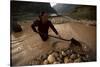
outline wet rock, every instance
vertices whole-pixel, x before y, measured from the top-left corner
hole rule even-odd
[[[66,55],[69,56],[72,54],[72,50],[69,50],[65,51]]]
[[[53,55],[49,55],[48,58],[49,63],[51,63],[55,62],[55,57]]]
[[[89,55],[86,55],[86,58],[89,58]]]
[[[80,56],[81,58],[80,54],[77,54],[78,59]]]
[[[87,56],[83,56],[82,59],[83,62],[87,62],[91,59],[89,59],[89,55],[85,55]]]
[[[52,64],[60,64],[60,62],[56,62],[56,61]]]
[[[64,57],[64,63],[69,63],[69,61],[68,57]]]
[[[82,48],[85,52],[89,52],[90,50],[91,49],[87,46],[85,45],[87,44],[82,43]]]
[[[67,50],[67,54],[72,54],[72,50],[70,49],[71,50]]]
[[[85,62],[89,60],[85,57],[82,57],[82,61]]]
[[[59,54],[59,58],[63,59],[61,58],[63,58],[62,54]]]
[[[50,62],[48,60],[44,60],[43,64],[48,64]]]
[[[66,56],[66,53],[63,51],[61,52],[63,56]]]
[[[78,62],[76,63],[81,62],[83,61],[84,62],[89,61],[87,59],[89,56],[83,53],[80,54],[79,52],[73,52],[75,51],[71,48],[67,49],[59,50],[51,50],[49,56],[47,54],[43,54],[41,57],[41,59],[42,61],[43,59],[42,64],[54,64],[67,63],[75,63]],[[44,59],[46,60],[43,60]]]
[[[58,57],[60,55],[56,52],[54,52],[51,54],[55,57]]]
[[[42,60],[47,59],[48,54],[47,56],[47,54],[44,54],[41,56]]]
[[[76,59],[77,57],[77,55],[75,54],[73,54],[69,57],[72,59]]]
[[[75,62],[81,62],[81,58],[78,58],[73,61]]]
[[[58,57],[57,57],[56,60],[61,63],[64,61],[60,58]]]
[[[73,63],[74,61],[71,59],[69,59],[69,63]]]
[[[17,21],[13,21],[11,24],[11,31],[17,32],[21,32],[22,30],[21,25],[18,24]]]

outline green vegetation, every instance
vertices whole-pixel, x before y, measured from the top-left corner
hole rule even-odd
[[[76,7],[75,10],[74,10],[68,15],[71,17],[77,19],[81,19],[92,20],[96,20],[96,6],[90,6],[83,5]]]

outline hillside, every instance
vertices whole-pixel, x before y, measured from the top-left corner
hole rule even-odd
[[[66,15],[68,13],[72,12],[75,8],[76,6],[77,8],[77,5],[69,4],[62,4],[58,3],[54,6],[53,7],[57,12],[58,14],[62,15]]]
[[[77,19],[81,19],[92,20],[96,20],[96,6],[90,6],[83,5],[76,7],[75,10],[74,10],[68,15],[71,17]]]
[[[19,1],[11,1],[11,16],[14,16],[12,17],[19,19],[17,20],[24,19],[31,19],[35,16],[38,16],[39,15],[41,11],[45,11],[51,14],[52,13],[56,13],[56,12],[50,5],[50,3],[37,2],[33,2]]]
[[[57,4],[53,7],[57,12],[58,14],[62,15],[66,15],[75,19],[79,19],[92,20],[96,20],[96,6],[86,5],[82,5],[68,4]]]

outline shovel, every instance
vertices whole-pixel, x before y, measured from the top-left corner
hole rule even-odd
[[[56,38],[64,41],[71,41],[71,44],[75,44],[73,45],[82,47],[81,43],[75,39],[73,38],[72,38],[69,40],[65,39],[61,37],[57,37],[52,35],[47,35],[50,37]]]
[[[71,45],[74,46],[72,45],[82,47],[81,43],[80,42],[80,41],[75,40],[77,39],[72,38],[68,40],[61,37],[57,37],[52,35],[47,35],[50,37],[56,38],[64,41],[71,41]],[[38,34],[40,33],[38,32],[37,32]]]

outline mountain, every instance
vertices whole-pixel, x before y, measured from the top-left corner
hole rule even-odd
[[[54,6],[53,7],[56,11],[58,14],[62,15],[66,15],[72,18],[77,19],[83,19],[96,20],[96,6],[88,5],[81,5],[67,4],[57,4]]]
[[[59,3],[54,6],[53,7],[57,12],[58,14],[63,15],[64,15],[74,10],[76,6],[77,5],[67,4],[61,4]]]
[[[71,17],[77,19],[81,19],[92,20],[96,20],[96,6],[85,5],[81,5],[77,7],[68,15]]]
[[[50,3],[37,2],[33,2],[19,1],[11,1],[11,16],[17,17],[18,18],[22,18],[23,16],[26,17],[27,15],[27,17],[31,16],[35,16],[39,15],[41,11],[45,11],[49,13],[56,13],[56,12],[50,5]]]

